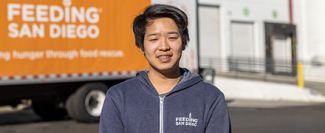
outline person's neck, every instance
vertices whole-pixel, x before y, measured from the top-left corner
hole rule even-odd
[[[176,69],[166,72],[161,72],[154,70],[156,69],[150,68],[148,72],[148,75],[149,79],[155,88],[157,90],[158,94],[162,94],[167,93],[173,89],[177,84],[180,81],[181,77],[181,73],[179,68],[174,68]]]

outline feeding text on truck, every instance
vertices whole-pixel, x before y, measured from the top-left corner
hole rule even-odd
[[[57,5],[45,5],[27,4],[23,4],[11,3],[7,5],[7,16],[10,23],[8,26],[9,31],[8,36],[12,38],[21,38],[25,37],[32,38],[44,38],[45,35],[47,35],[51,38],[79,38],[81,39],[89,37],[90,38],[96,38],[100,35],[100,30],[97,24],[99,22],[101,9],[97,9],[96,7],[82,7],[70,6],[71,3],[65,4],[64,7]],[[52,23],[45,27],[45,24],[40,24],[43,22],[47,22]],[[24,22],[22,24],[18,24],[16,21]],[[58,24],[62,22],[67,24]]]

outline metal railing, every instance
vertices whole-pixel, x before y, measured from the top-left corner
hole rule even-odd
[[[319,62],[315,63],[314,61],[299,61],[299,62],[288,60],[269,60],[261,58],[249,58],[237,57],[219,58],[215,58],[201,57],[200,63],[200,67],[209,68],[213,68],[217,75],[236,77],[247,77],[252,78],[272,81],[277,79],[286,81],[295,82],[297,74],[297,64],[300,63],[304,66],[303,72],[306,80],[320,82],[325,82],[325,62]]]
[[[289,60],[269,60],[261,58],[247,58],[239,57],[217,58],[213,58],[201,57],[200,66],[206,68],[213,68],[215,71],[217,76],[225,76],[237,78],[250,78],[269,81],[296,83],[297,68],[297,62]],[[308,69],[306,69],[306,72],[310,71],[313,65],[312,63],[302,62]],[[319,75],[318,79],[324,78],[320,75]],[[325,66],[317,66],[320,67],[324,67],[324,73],[325,71]],[[318,78],[314,74],[313,78]]]

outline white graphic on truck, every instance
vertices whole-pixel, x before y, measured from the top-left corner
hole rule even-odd
[[[48,37],[52,39],[96,39],[100,34],[100,29],[98,25],[100,18],[101,9],[93,6],[89,6],[85,7],[81,6],[73,6],[71,0],[63,0],[63,5],[53,5],[39,4],[17,3],[7,3],[7,9],[8,31],[8,36],[11,38],[41,38]]]

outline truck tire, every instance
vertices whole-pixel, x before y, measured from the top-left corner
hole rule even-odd
[[[99,83],[88,83],[79,88],[76,92],[69,97],[66,102],[66,106],[68,113],[71,118],[81,122],[98,122],[99,118],[105,98],[105,94],[107,90],[107,86],[105,84]]]
[[[58,107],[60,106],[56,102],[50,101],[33,101],[32,104],[32,108],[35,114],[36,114],[42,118],[42,119],[47,120],[60,120],[66,117],[67,116],[67,112],[66,109]]]

